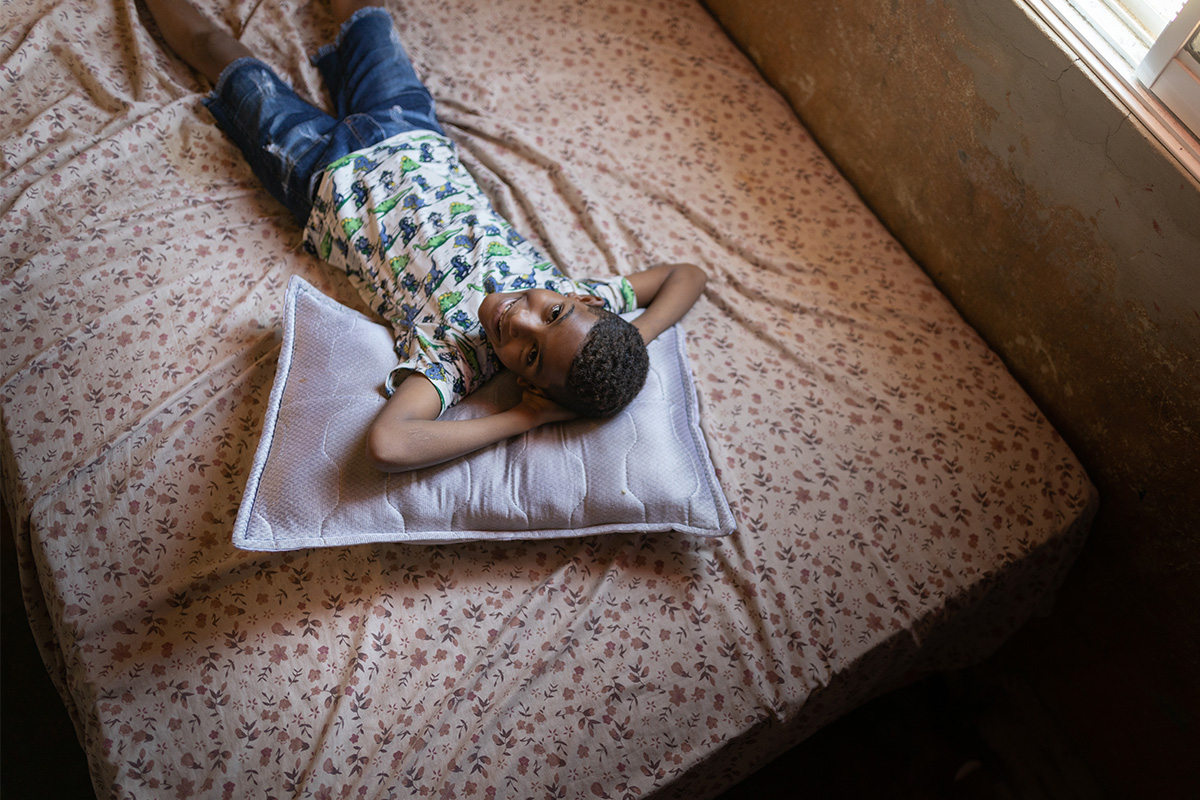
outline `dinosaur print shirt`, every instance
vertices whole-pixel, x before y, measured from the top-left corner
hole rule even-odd
[[[502,368],[479,322],[478,307],[488,293],[540,288],[600,296],[609,310],[620,314],[636,308],[635,292],[624,277],[578,281],[567,278],[499,215],[459,160],[453,142],[435,133],[421,130],[406,132],[344,157],[324,169],[305,232],[305,248],[347,273],[372,309],[391,324],[400,363],[384,383],[389,396],[401,371],[417,371],[429,379],[440,394],[443,410],[459,401]]]

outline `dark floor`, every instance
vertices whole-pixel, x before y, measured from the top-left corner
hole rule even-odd
[[[1106,797],[1078,756],[1049,719],[1028,687],[1008,670],[985,666],[930,678],[876,700],[831,725],[722,796],[721,800],[750,797],[760,800],[791,798],[858,798],[984,800],[1083,798]],[[86,763],[70,721],[40,659],[26,621],[9,523],[5,518],[2,535],[2,687],[3,697],[0,796],[11,798],[84,798],[93,795]]]
[[[88,798],[94,794],[85,758],[68,715],[46,671],[29,628],[22,598],[15,550],[6,508],[0,504],[0,644],[0,797],[16,800],[27,798]]]

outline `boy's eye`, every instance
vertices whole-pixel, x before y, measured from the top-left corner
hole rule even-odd
[[[529,352],[526,359],[527,366],[532,366],[536,360],[538,349],[537,347],[532,347]]]
[[[559,317],[562,311],[562,304],[553,307],[550,314],[550,321],[553,321]]]

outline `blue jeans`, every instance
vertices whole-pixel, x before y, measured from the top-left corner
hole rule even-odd
[[[264,63],[254,58],[239,58],[224,69],[212,93],[203,101],[224,133],[239,147],[257,177],[275,197],[285,204],[302,225],[311,212],[313,191],[323,168],[335,160],[403,132],[420,129],[443,133],[436,119],[433,98],[416,75],[392,25],[391,16],[382,8],[370,7],[359,10],[344,23],[335,43],[322,47],[312,59],[333,98],[335,117],[303,100]]]

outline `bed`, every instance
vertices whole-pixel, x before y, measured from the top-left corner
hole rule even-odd
[[[44,659],[76,726],[99,797],[711,797],[863,701],[929,672],[983,659],[1032,614],[1045,610],[1083,543],[1098,498],[1080,463],[1000,362],[860,200],[787,107],[700,4],[679,0],[635,4],[565,0],[390,2],[404,40],[468,166],[500,210],[571,275],[627,274],[657,262],[694,261],[710,275],[705,295],[682,322],[704,436],[737,529],[727,538],[646,532],[426,545],[376,543],[264,553],[239,549],[230,541],[279,359],[284,290],[293,275],[353,309],[366,310],[344,277],[299,249],[300,229],[258,184],[198,101],[207,87],[158,45],[145,13],[130,0],[47,4],[17,0],[0,11],[2,178],[0,197],[3,495],[13,522],[28,613]],[[310,97],[323,97],[317,74],[303,59],[335,31],[325,4],[208,0],[200,4]]]

